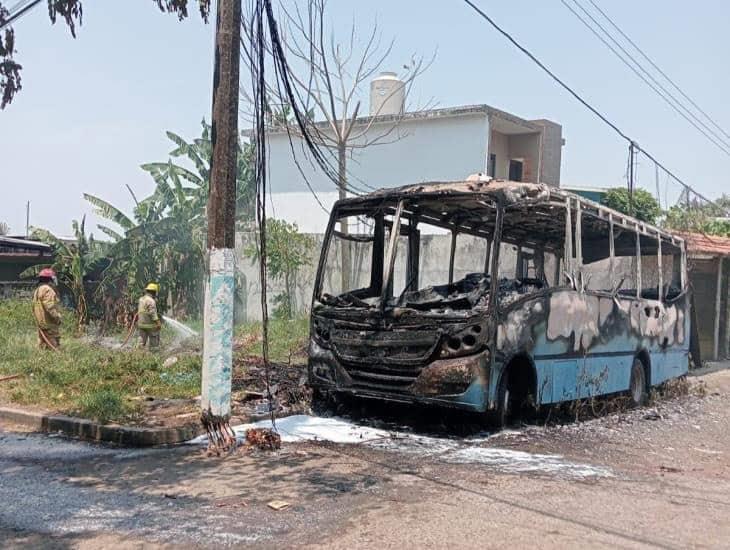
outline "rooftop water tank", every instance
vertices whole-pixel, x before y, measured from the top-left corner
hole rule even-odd
[[[393,72],[381,72],[379,76],[372,80],[370,91],[370,116],[395,115],[403,114],[405,107],[405,83],[397,77],[397,73]]]

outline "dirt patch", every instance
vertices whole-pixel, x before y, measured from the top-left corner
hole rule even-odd
[[[231,425],[243,423],[253,418],[269,414],[270,410],[269,389],[272,397],[271,405],[277,415],[285,415],[302,413],[310,411],[312,393],[307,384],[306,354],[304,350],[297,350],[296,354],[292,354],[288,363],[273,361],[269,362],[268,382],[267,386],[267,370],[261,357],[244,353],[240,350],[256,340],[256,334],[246,336],[250,341],[243,342],[236,340],[234,347],[235,351],[232,378]],[[173,427],[198,422],[200,414],[200,396],[190,399],[155,399],[151,397],[136,398],[139,412],[135,418],[131,419],[132,425],[155,427]],[[186,354],[194,353],[200,350],[179,349],[177,353],[168,353],[163,365],[171,367]]]
[[[238,355],[234,360],[231,407],[232,414],[231,425],[248,422],[250,419],[269,414],[269,403],[266,378],[266,371],[262,359],[256,356]],[[289,364],[271,361],[269,371],[269,383],[274,411],[278,416],[308,412],[311,407],[311,391],[306,384],[306,364],[299,362]],[[130,418],[130,425],[149,427],[176,427],[200,422],[200,396],[190,399],[175,399],[135,398],[138,411],[135,417]],[[177,356],[170,356],[168,361]]]
[[[169,399],[135,398],[137,405],[137,411],[134,416],[129,419],[129,425],[142,427],[161,428],[177,427],[199,423],[200,419],[200,399]]]
[[[730,400],[730,370],[705,376],[702,380],[690,378],[686,383],[675,383],[665,389],[663,395],[656,395],[647,406],[623,411],[581,422],[554,423],[546,426],[518,426],[489,438],[494,446],[543,453],[557,453],[573,458],[600,464],[619,465],[633,474],[651,474],[664,475],[686,471],[718,471],[719,461],[730,454],[726,430]]]

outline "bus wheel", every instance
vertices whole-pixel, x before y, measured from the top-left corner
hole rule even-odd
[[[632,406],[641,406],[645,404],[647,399],[646,382],[644,367],[643,363],[639,358],[635,358],[632,366],[629,390],[629,395]]]
[[[505,427],[512,413],[512,409],[510,397],[509,382],[509,372],[507,371],[502,376],[499,385],[497,394],[497,405],[496,410],[492,411],[489,418],[489,422],[491,426],[497,429],[501,429]]]

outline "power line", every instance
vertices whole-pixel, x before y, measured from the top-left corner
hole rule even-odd
[[[616,132],[619,136],[628,141],[633,141],[615,125],[571,88],[529,51],[519,43],[508,33],[496,24],[496,22],[470,0],[464,0],[467,4],[483,18],[489,22],[491,26],[511,42],[516,47],[528,57],[576,99]]]
[[[729,139],[730,135],[704,110],[686,93],[630,38],[593,0],[588,0],[594,7],[619,33],[623,37],[639,52],[643,58],[647,60],[654,69],[660,74],[693,106],[714,126]]]
[[[600,22],[599,22],[580,4],[579,0],[571,0],[631,61],[633,65],[619,53],[582,17],[564,0],[560,1],[569,10],[605,45],[628,67],[672,108],[726,154],[730,154],[730,144],[702,121],[688,108],[668,90],[623,47]],[[637,68],[655,84],[650,83],[643,75],[638,72]],[[710,137],[706,132],[710,132],[715,139]],[[706,131],[699,128],[697,124],[701,125]],[[686,114],[680,111],[678,107],[684,110]],[[654,85],[659,86],[661,93]],[[671,102],[666,96],[672,99]]]
[[[652,155],[642,148],[631,138],[599,111],[563,81],[545,65],[533,54],[523,46],[519,42],[503,29],[471,0],[464,0],[464,2],[523,53],[529,58],[571,95],[625,140],[634,145],[637,150],[643,153],[677,182],[687,190],[691,190],[696,196],[709,203],[715,203],[696,191],[667,168]]]
[[[15,21],[24,15],[41,2],[41,0],[30,0],[30,3],[26,3],[24,7],[22,1],[17,3],[10,11],[10,15],[8,17],[0,26],[0,30],[10,25]]]
[[[711,128],[710,128],[668,90],[631,55],[577,0],[572,0],[587,16],[631,61],[629,61],[623,56],[589,23],[564,0],[560,2],[582,23],[631,70],[675,111],[686,120],[722,151],[730,156],[730,144],[726,141]],[[714,138],[710,136],[707,132],[711,133]]]

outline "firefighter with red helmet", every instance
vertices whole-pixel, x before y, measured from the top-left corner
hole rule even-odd
[[[38,329],[38,341],[40,349],[58,349],[60,345],[60,329],[62,318],[55,272],[48,267],[40,271],[38,277],[39,283],[33,294],[32,301],[32,310]]]

